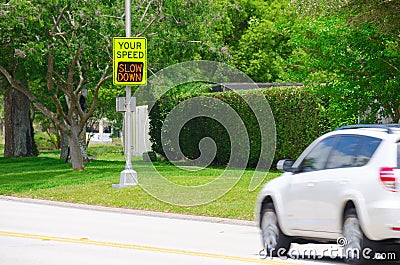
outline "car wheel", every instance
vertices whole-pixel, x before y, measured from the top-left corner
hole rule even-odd
[[[276,212],[273,203],[268,203],[263,207],[262,214],[261,227],[262,233],[262,237],[264,248],[266,252],[267,256],[273,257],[280,256],[286,256],[291,244],[290,237],[286,236],[281,230],[279,224]]]
[[[370,259],[374,258],[375,247],[372,241],[367,238],[364,234],[361,228],[358,216],[357,215],[356,210],[353,208],[346,211],[344,220],[343,225],[343,235],[346,240],[346,243],[344,247],[344,258],[347,263],[354,264],[363,264]]]

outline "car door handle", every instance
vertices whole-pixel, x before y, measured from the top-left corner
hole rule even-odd
[[[315,181],[312,181],[308,183],[307,186],[310,187],[314,187],[315,185]]]

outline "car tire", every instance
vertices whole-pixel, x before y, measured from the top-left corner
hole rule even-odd
[[[269,257],[286,257],[286,256],[291,244],[291,238],[284,234],[280,228],[277,215],[274,207],[273,203],[267,203],[263,208],[261,212],[261,225],[262,237],[265,254]]]
[[[343,253],[346,263],[357,265],[360,264],[364,264],[369,261],[371,261],[374,257],[377,245],[372,241],[367,238],[363,232],[355,209],[351,207],[351,209],[346,210],[344,217],[343,225],[342,229],[342,233],[345,239],[344,249],[344,253]]]

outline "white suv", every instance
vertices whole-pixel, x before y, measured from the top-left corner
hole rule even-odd
[[[396,256],[400,243],[400,125],[352,125],[343,127],[322,136],[313,142],[300,156],[295,162],[288,159],[279,161],[277,167],[285,173],[281,176],[272,180],[265,185],[258,196],[255,215],[261,231],[265,251],[275,256],[287,252],[292,242],[302,243],[313,242],[336,242],[339,237],[345,241],[344,256],[347,261],[357,263],[363,259],[376,258],[373,254],[379,251],[387,251],[393,249]]]

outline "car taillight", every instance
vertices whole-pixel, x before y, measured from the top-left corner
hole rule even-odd
[[[380,169],[380,179],[383,184],[387,190],[394,192],[395,192],[399,191],[396,177],[394,171],[395,168],[389,167],[384,167]]]

